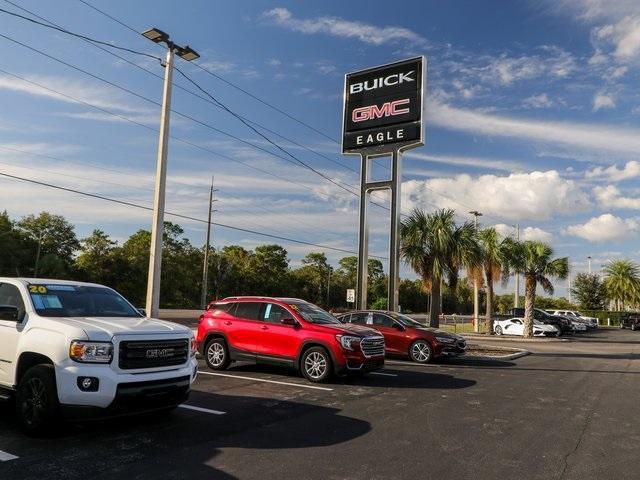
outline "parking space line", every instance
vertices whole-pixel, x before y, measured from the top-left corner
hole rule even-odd
[[[219,411],[191,405],[183,404],[179,405],[180,409],[181,408],[197,411],[200,412],[213,414],[216,415],[223,415],[227,413],[225,412]]]
[[[397,374],[393,374],[381,372],[371,372],[368,374],[372,375],[385,376],[393,377],[397,377],[398,376]]]
[[[16,456],[0,450],[0,462],[4,462],[12,460],[19,458],[19,457]]]
[[[253,381],[269,383],[292,386],[296,387],[327,391],[333,391],[332,388],[323,387],[311,385],[304,385],[296,383],[285,382],[244,376],[219,373],[198,371],[199,375],[203,374],[208,375],[226,377]]]

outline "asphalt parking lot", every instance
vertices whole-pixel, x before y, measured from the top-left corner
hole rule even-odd
[[[601,330],[563,342],[521,344],[534,354],[511,361],[477,361],[461,358],[424,367],[390,359],[382,372],[358,379],[340,379],[328,385],[313,385],[285,369],[239,364],[219,375],[203,367],[187,405],[166,417],[144,417],[64,427],[55,437],[34,440],[24,436],[18,429],[6,404],[0,414],[0,479],[153,478],[181,478],[402,479],[406,478],[519,479],[637,479],[637,459],[640,455],[640,428],[636,419],[640,416],[640,333],[623,330]]]

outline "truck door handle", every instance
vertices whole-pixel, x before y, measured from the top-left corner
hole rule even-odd
[[[268,328],[269,327],[264,325],[262,326],[261,327],[262,330],[267,330]]]
[[[225,323],[224,321],[225,325],[232,325],[232,322],[230,321],[225,321]]]

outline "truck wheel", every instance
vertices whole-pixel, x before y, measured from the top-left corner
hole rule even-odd
[[[18,420],[27,434],[38,435],[45,433],[52,424],[57,415],[59,404],[54,370],[52,365],[37,365],[29,369],[21,379],[17,389],[16,400],[16,408]]]
[[[410,356],[412,360],[418,363],[426,364],[431,362],[433,358],[433,351],[429,343],[425,340],[417,340],[411,345],[410,350]]]
[[[500,336],[501,335],[503,334],[503,331],[501,326],[499,324],[495,329],[495,333]]]
[[[316,383],[323,383],[328,381],[332,375],[332,361],[327,351],[321,347],[312,347],[304,352],[301,359],[300,368],[305,378],[310,381]]]
[[[216,370],[224,370],[230,365],[230,358],[227,346],[225,340],[221,338],[213,338],[207,342],[204,352],[205,356],[205,360],[209,368]]]

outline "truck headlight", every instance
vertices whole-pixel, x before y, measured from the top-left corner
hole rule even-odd
[[[195,338],[193,337],[192,336],[190,343],[190,351],[191,357],[195,357],[197,352],[197,343]]]
[[[72,341],[69,350],[69,355],[72,360],[83,363],[110,363],[113,356],[113,344],[109,342]]]
[[[344,350],[355,351],[355,345],[359,345],[362,338],[353,336],[339,334],[335,336]]]
[[[435,337],[438,342],[445,344],[451,344],[455,343],[456,339],[451,337],[437,336]]]

